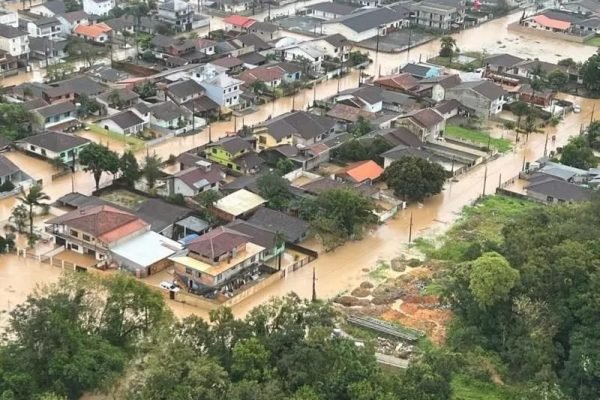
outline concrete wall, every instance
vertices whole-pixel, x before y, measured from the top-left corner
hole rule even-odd
[[[526,34],[534,34],[553,39],[563,40],[571,42],[582,43],[596,35],[593,32],[585,36],[579,36],[557,32],[548,31],[534,28],[527,27],[519,24],[517,21],[513,23],[508,25],[508,30],[514,32]]]

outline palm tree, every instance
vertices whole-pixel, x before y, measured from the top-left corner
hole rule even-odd
[[[449,59],[449,64],[451,64],[453,55],[454,55],[455,51],[458,51],[456,44],[456,40],[451,36],[445,36],[440,39],[441,45],[441,47],[439,55],[442,57],[448,57]]]
[[[24,206],[28,207],[29,229],[29,235],[31,239],[33,236],[33,230],[34,208],[48,204],[42,201],[51,199],[46,193],[42,191],[42,187],[37,184],[32,186],[31,186],[28,192],[23,191],[21,196],[18,198]]]
[[[13,209],[9,218],[9,222],[13,224],[16,229],[18,233],[23,233],[27,224],[28,215],[27,208],[24,204],[20,204]]]

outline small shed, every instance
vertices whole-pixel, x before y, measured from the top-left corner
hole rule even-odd
[[[214,212],[221,218],[225,220],[230,221],[252,214],[254,211],[267,202],[267,201],[260,196],[245,189],[241,189],[220,199],[213,206]]]

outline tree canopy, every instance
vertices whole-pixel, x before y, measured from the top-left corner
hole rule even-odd
[[[570,139],[568,144],[563,147],[560,153],[560,162],[566,165],[586,170],[597,166],[598,162],[594,155],[593,151],[585,137],[578,136]]]
[[[580,71],[580,74],[582,78],[584,87],[593,93],[600,93],[600,53],[595,53],[597,54],[592,55],[589,59],[585,61]]]
[[[15,103],[0,103],[0,134],[10,141],[22,139],[32,134],[32,124],[35,120],[35,116],[24,108],[23,105]]]
[[[258,178],[257,183],[260,196],[267,200],[268,207],[278,210],[282,210],[286,209],[292,197],[292,195],[289,190],[290,183],[284,178],[274,173],[269,173]]]
[[[105,146],[93,142],[83,148],[79,154],[79,161],[84,167],[84,171],[92,173],[95,181],[96,190],[99,189],[100,180],[103,173],[106,172],[113,174],[113,175],[117,173],[119,169],[119,157],[117,153],[109,149]]]
[[[399,160],[395,161],[385,169],[383,176],[383,180],[387,183],[388,187],[394,190],[395,194],[409,200],[421,201],[427,197],[440,193],[442,189],[447,176],[446,171],[439,164],[423,159],[415,157],[404,157]]]

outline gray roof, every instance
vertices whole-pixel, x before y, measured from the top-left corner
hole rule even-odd
[[[39,108],[34,111],[39,114],[43,117],[46,118],[60,114],[71,112],[75,112],[76,108],[75,104],[69,101],[64,101]]]
[[[258,245],[263,247],[268,250],[272,249],[276,243],[276,233],[270,230],[260,226],[255,225],[251,223],[241,220],[236,220],[226,225],[226,227],[233,230],[249,236],[251,237],[250,242]]]
[[[391,9],[386,7],[381,8],[371,9],[360,12],[358,12],[342,18],[330,21],[331,22],[338,22],[359,33],[375,28],[382,25],[402,20],[403,16]]]
[[[176,38],[158,34],[153,37],[150,43],[152,46],[159,47],[167,48],[176,42],[177,40]]]
[[[44,52],[52,49],[57,51],[64,50],[67,44],[67,40],[47,40],[46,38],[38,37],[29,37],[29,46],[31,51],[35,51]]]
[[[30,21],[37,26],[55,25],[59,25],[61,24],[59,20],[55,17],[49,17],[45,18],[41,18],[36,20]]]
[[[330,35],[329,35],[321,39],[337,48],[341,47],[349,43],[348,39],[342,35],[338,33]]]
[[[75,11],[63,13],[60,16],[64,18],[68,21],[70,22],[74,22],[85,19],[89,19],[91,15],[87,14],[84,10],[77,10],[79,11]]]
[[[592,191],[584,187],[555,178],[551,178],[531,185],[524,188],[529,192],[533,192],[548,196],[558,200],[567,201],[588,201],[592,196]]]
[[[351,14],[360,7],[354,5],[334,2],[323,2],[315,4],[305,7],[308,9],[316,10],[328,13],[331,13],[339,15],[347,15]]]
[[[106,102],[110,102],[113,93],[117,93],[121,101],[130,101],[139,98],[139,95],[135,92],[127,88],[118,88],[116,89],[112,89],[101,94],[98,98]]]
[[[210,227],[209,223],[195,216],[191,215],[181,220],[176,222],[176,225],[187,228],[185,229],[196,233],[200,233],[206,230]]]
[[[258,154],[253,151],[249,151],[239,156],[234,159],[235,163],[247,169],[251,169],[259,166],[265,163],[265,162]]]
[[[0,177],[4,177],[15,173],[20,171],[19,167],[18,167],[10,160],[5,156],[4,155],[0,155]]]
[[[27,101],[22,104],[25,109],[28,110],[32,110],[43,107],[48,105],[48,103],[47,102],[40,98],[34,98],[34,99]]]
[[[250,28],[251,31],[257,31],[268,32],[272,33],[278,31],[279,27],[278,26],[271,23],[258,21],[254,23],[253,23]]]
[[[242,43],[246,46],[254,46],[255,51],[260,51],[267,50],[273,47],[263,40],[258,36],[252,33],[244,35],[240,36],[234,40],[240,41]]]
[[[499,86],[488,80],[484,80],[482,81],[464,82],[449,90],[459,90],[470,89],[476,92],[490,100],[494,100],[504,95],[505,95],[505,91]]]
[[[152,198],[145,201],[140,205],[136,211],[137,215],[146,222],[150,224],[152,231],[160,233],[171,225],[193,213],[193,210],[186,207],[169,203],[161,199],[156,199]]]
[[[174,119],[179,118],[185,114],[181,107],[180,107],[171,101],[167,101],[151,107],[151,112],[155,118],[160,120],[169,121]]]
[[[67,150],[86,144],[90,142],[88,139],[64,133],[51,131],[49,131],[23,139],[24,142],[49,150],[56,152],[61,152]]]
[[[410,63],[409,63],[402,68],[402,72],[405,72],[410,74],[416,77],[424,78],[431,69],[431,67],[426,66],[418,64]]]
[[[219,110],[220,105],[205,95],[199,97],[182,104],[185,107],[189,110],[195,112],[204,112],[214,110]]]
[[[104,23],[111,27],[114,31],[121,31],[134,26],[134,22],[133,19],[129,20],[129,19],[122,17],[118,17],[120,18],[114,18],[104,21]]]
[[[94,96],[98,95],[106,90],[106,86],[98,83],[92,79],[86,76],[78,76],[73,78],[62,81],[57,83],[59,85],[66,85],[70,87],[77,95],[81,95]]]
[[[376,86],[360,86],[362,87],[350,89],[340,92],[340,94],[350,94],[370,104],[374,104],[379,102],[383,100],[383,88]]]
[[[266,61],[266,57],[261,54],[256,52],[251,52],[253,53],[250,53],[238,56],[239,59],[245,63],[256,65]]]
[[[55,14],[61,14],[65,13],[66,9],[64,2],[61,0],[52,0],[46,2],[42,4],[44,6]]]
[[[466,110],[473,111],[468,107],[464,106],[461,102],[455,99],[450,99],[452,100],[445,100],[441,102],[433,108],[442,114],[450,113],[452,111],[456,109],[461,110]]]
[[[167,86],[168,91],[175,96],[179,98],[185,98],[192,95],[195,95],[204,93],[204,87],[192,79],[182,81],[176,82]]]
[[[399,127],[394,130],[390,132],[385,133],[381,136],[389,143],[394,146],[402,145],[404,146],[417,148],[422,146],[422,141],[413,133],[405,127]]]
[[[228,152],[233,155],[243,150],[247,150],[252,149],[252,144],[248,141],[238,136],[227,136],[229,137],[224,137],[213,143],[207,146],[215,146],[220,146],[224,148]]]
[[[335,126],[335,120],[327,117],[317,115],[303,111],[297,111],[284,114],[265,122],[264,125],[268,128],[269,134],[277,140],[296,133],[305,139],[311,139],[328,132]]]
[[[2,24],[0,24],[0,37],[9,38],[14,38],[22,36],[26,36],[29,34],[28,33],[8,25]]]
[[[123,129],[127,129],[136,125],[141,124],[144,122],[139,116],[132,111],[128,110],[111,116],[105,119],[113,121],[116,124]]]
[[[491,55],[483,59],[484,64],[495,65],[505,67],[511,67],[520,62],[525,60],[521,58],[507,53],[503,53],[501,54],[497,54]]]
[[[284,236],[286,241],[291,242],[296,242],[303,237],[310,227],[309,223],[299,218],[291,216],[282,212],[273,210],[265,207],[260,207],[248,221],[249,223],[269,230],[275,232],[280,232]]]

